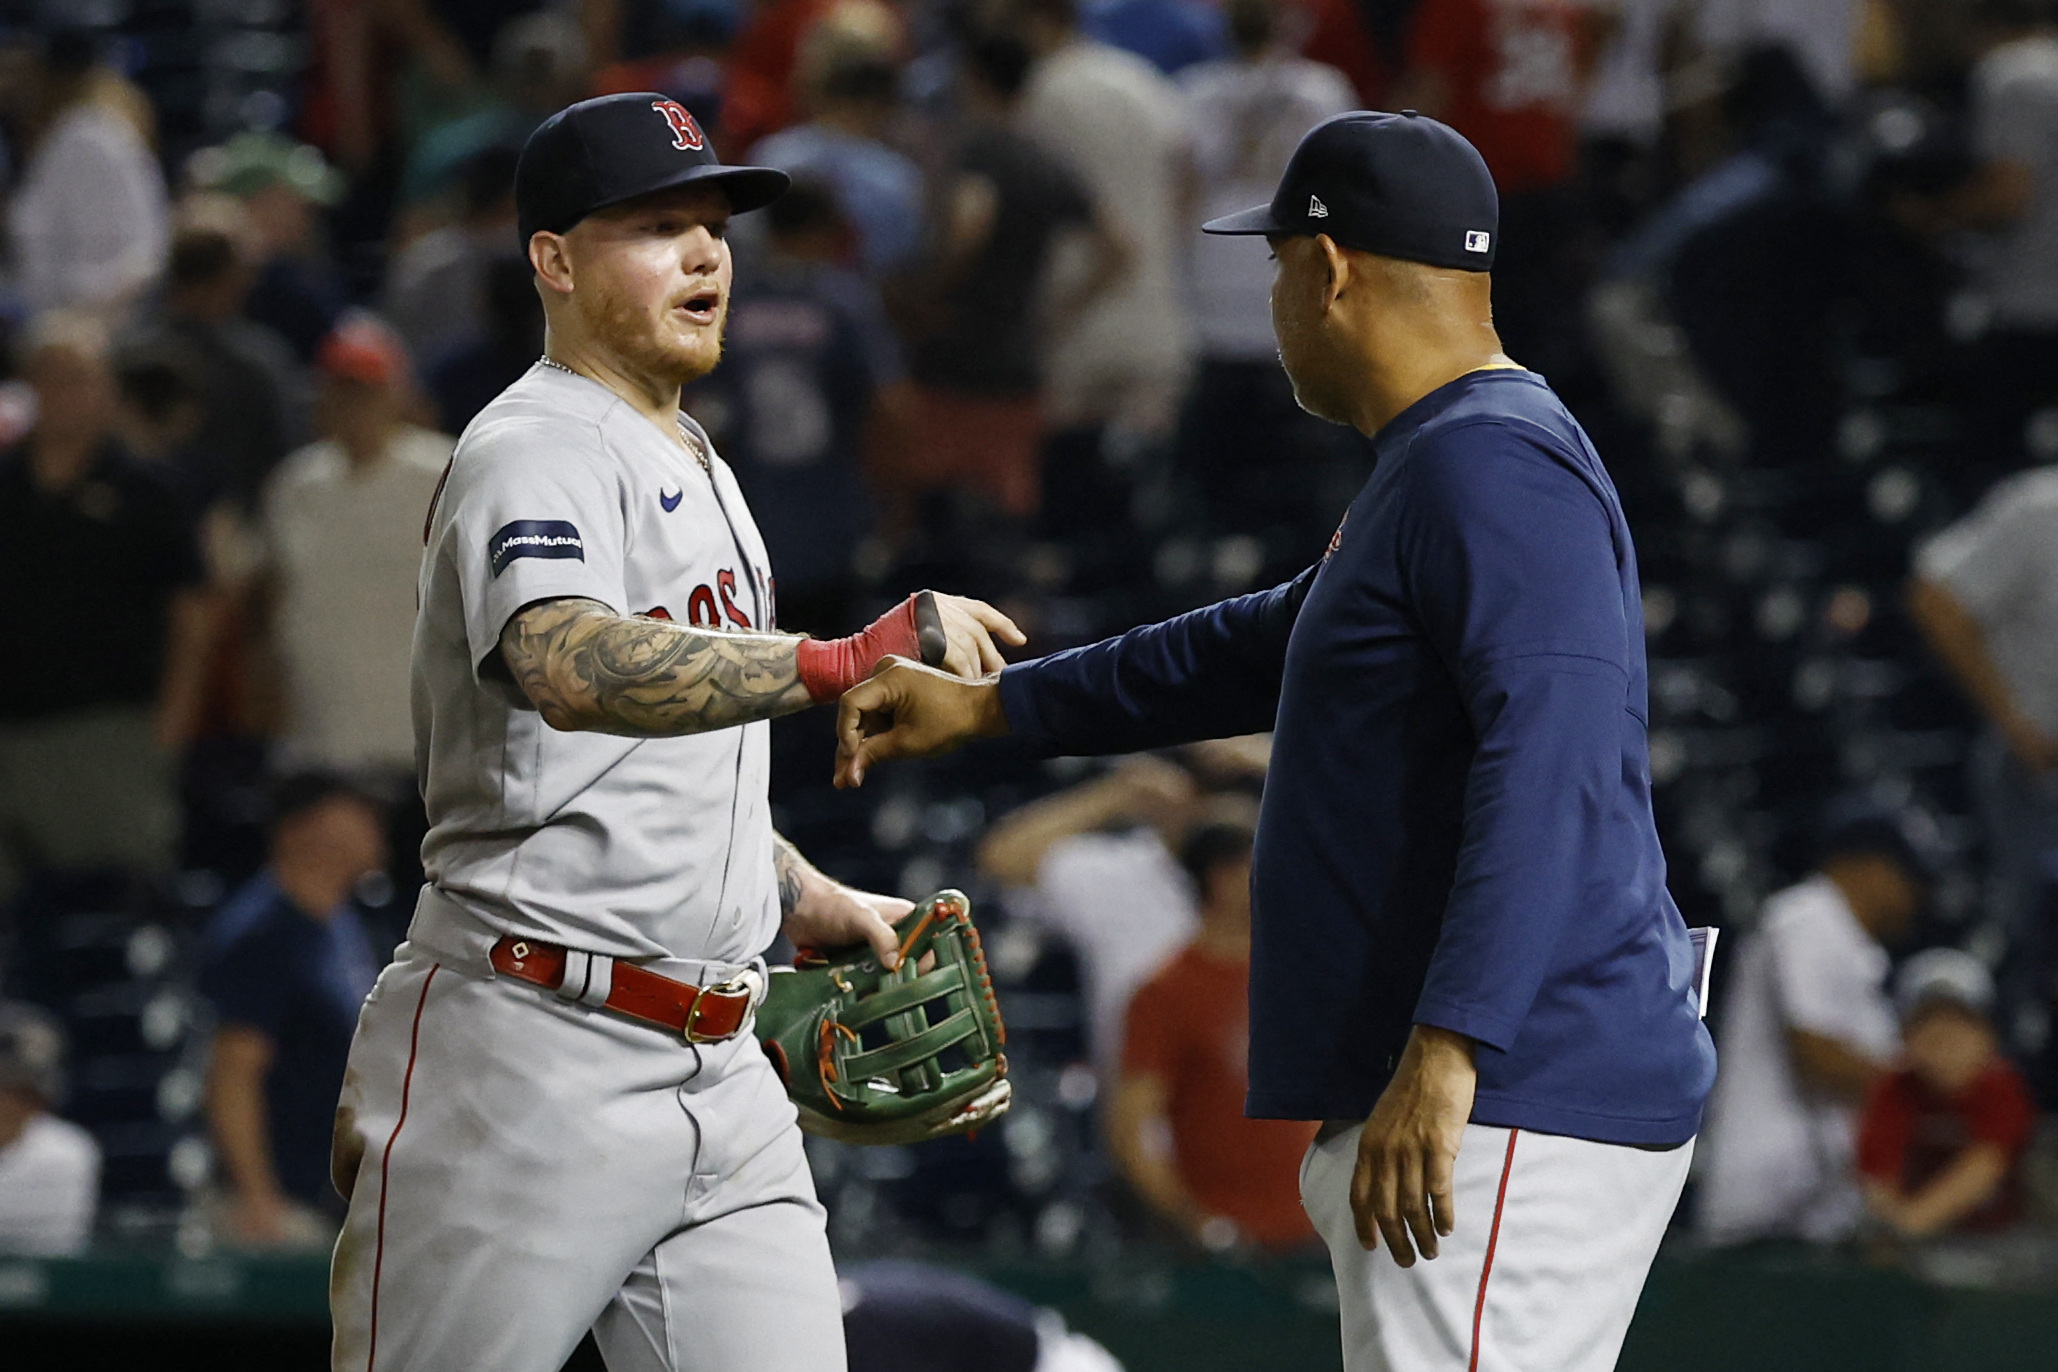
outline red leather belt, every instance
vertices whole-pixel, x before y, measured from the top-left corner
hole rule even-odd
[[[694,1043],[712,1043],[730,1039],[741,1031],[751,1011],[754,994],[752,986],[734,982],[703,988],[654,973],[631,963],[616,961],[528,938],[505,936],[492,947],[490,960],[495,972],[545,988],[567,999],[605,1008],[635,1020],[674,1032]],[[565,986],[568,967],[581,985]]]

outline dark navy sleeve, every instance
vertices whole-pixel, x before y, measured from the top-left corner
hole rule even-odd
[[[1429,642],[1456,682],[1477,740],[1465,790],[1463,832],[1452,889],[1414,1021],[1463,1033],[1495,1049],[1509,1049],[1545,977],[1562,931],[1579,918],[1591,882],[1603,879],[1586,859],[1606,849],[1605,831],[1617,819],[1630,674],[1623,574],[1608,503],[1575,463],[1517,427],[1488,421],[1425,436],[1411,458],[1399,542],[1401,582]]]
[[[262,924],[213,952],[202,966],[198,988],[213,1007],[219,1021],[257,1029],[276,1039],[284,1029],[292,998],[292,971],[273,929]]]
[[[1319,564],[1279,587],[1220,602],[1113,638],[1006,668],[999,686],[1011,733],[1033,748],[1049,754],[1111,754],[1270,730],[1275,721],[1287,639]]]

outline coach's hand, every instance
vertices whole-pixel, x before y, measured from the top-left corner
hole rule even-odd
[[[902,757],[925,757],[948,751],[973,738],[1002,736],[1009,728],[1000,702],[997,678],[969,681],[898,657],[889,658],[871,678],[843,694],[839,706],[835,785],[846,788],[861,785],[873,762]]]
[[[1360,1241],[1367,1250],[1376,1248],[1382,1234],[1397,1265],[1412,1267],[1417,1249],[1425,1259],[1438,1256],[1438,1238],[1454,1232],[1454,1165],[1472,1106],[1476,1081],[1472,1040],[1449,1031],[1418,1024],[1413,1030],[1396,1071],[1362,1129],[1350,1200]]]
[[[932,592],[931,596],[948,645],[940,665],[944,671],[970,681],[999,670],[1007,664],[994,639],[1018,647],[1026,643],[1025,633],[1006,615],[984,601]]]

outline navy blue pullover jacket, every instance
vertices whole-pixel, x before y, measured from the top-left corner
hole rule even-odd
[[[1113,753],[1275,729],[1255,854],[1249,1114],[1283,1119],[1360,1118],[1371,1112],[1415,1023],[1447,1028],[1478,1041],[1475,1121],[1624,1144],[1673,1145],[1694,1136],[1714,1071],[1714,1050],[1694,1003],[1692,944],[1669,893],[1651,808],[1641,599],[1632,543],[1614,487],[1584,432],[1537,375],[1508,368],[1470,373],[1422,398],[1375,435],[1377,464],[1322,561],[1287,584],[1005,670],[999,688],[1012,732],[1047,753]]]

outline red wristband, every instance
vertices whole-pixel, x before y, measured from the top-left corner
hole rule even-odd
[[[796,646],[796,663],[800,680],[816,704],[834,700],[868,677],[879,662],[892,654],[918,660],[934,667],[941,664],[947,642],[930,591],[913,594],[857,634],[830,640],[802,639]]]

